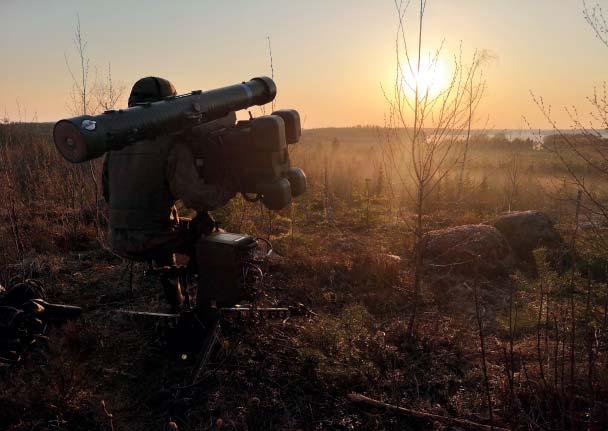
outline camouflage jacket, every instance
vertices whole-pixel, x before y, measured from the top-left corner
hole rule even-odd
[[[168,146],[168,151],[159,166],[158,161],[147,161],[145,150],[163,144],[152,141],[138,143],[119,151],[109,152],[104,161],[102,184],[104,197],[110,208],[110,226],[109,239],[110,245],[117,253],[131,257],[168,252],[175,249],[182,240],[183,232],[175,227],[177,212],[169,208],[179,199],[188,208],[203,213],[223,206],[235,195],[213,185],[206,184],[200,176],[192,152],[187,143],[175,142]],[[113,206],[119,206],[119,217],[112,217]],[[156,222],[160,218],[162,223],[150,223],[146,218],[148,213]],[[112,193],[120,194],[120,204]],[[159,175],[165,175],[161,182],[157,180]],[[150,188],[150,181],[155,181],[155,185]],[[133,179],[133,174],[141,176]],[[165,210],[168,204],[170,213]],[[128,208],[124,210],[125,202]],[[158,212],[159,207],[164,211]]]

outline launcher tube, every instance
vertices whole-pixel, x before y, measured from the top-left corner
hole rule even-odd
[[[64,158],[73,163],[77,163],[97,158],[111,150],[117,150],[139,140],[174,133],[224,117],[231,112],[271,102],[276,97],[276,86],[272,79],[265,77],[258,77],[246,82],[203,92],[198,90],[188,94],[172,97],[156,102],[143,104],[126,109],[107,111],[102,114],[94,116],[85,115],[61,120],[55,124],[53,135],[55,145]]]

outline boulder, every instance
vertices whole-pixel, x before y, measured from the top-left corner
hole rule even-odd
[[[488,225],[464,225],[427,232],[424,236],[422,242],[424,262],[427,269],[445,268],[451,271],[468,275],[474,275],[476,268],[479,273],[486,276],[499,275],[506,273],[512,264],[511,250],[505,239],[497,229]]]
[[[500,231],[509,244],[516,256],[520,259],[527,262],[533,260],[532,251],[539,248],[544,247],[550,250],[557,250],[563,248],[563,241],[561,236],[554,226],[550,218],[542,212],[531,210],[513,212],[499,216],[493,223],[494,227]]]

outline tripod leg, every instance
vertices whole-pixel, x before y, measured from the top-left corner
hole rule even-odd
[[[207,334],[205,343],[203,349],[201,353],[201,358],[193,376],[193,384],[196,384],[204,373],[205,372],[210,359],[216,347],[217,346],[221,345],[222,336],[221,333],[221,327],[219,319],[218,319],[211,331]]]

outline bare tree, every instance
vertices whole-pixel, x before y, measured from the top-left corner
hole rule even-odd
[[[589,5],[586,0],[583,0],[583,15],[588,24],[591,26],[599,40],[608,47],[608,23],[601,4],[597,1]]]
[[[550,126],[554,134],[553,138],[544,140],[543,147],[554,155],[567,172],[572,188],[582,192],[585,203],[583,207],[585,213],[580,215],[587,219],[589,226],[594,232],[594,245],[604,249],[608,248],[608,241],[597,226],[608,224],[608,195],[602,187],[594,186],[608,181],[608,161],[607,140],[603,135],[608,129],[608,85],[604,81],[599,88],[595,87],[591,96],[587,97],[587,105],[584,116],[580,114],[579,109],[575,106],[564,108],[570,122],[567,131],[556,122],[551,105],[545,102],[544,98],[531,92],[531,97]],[[583,0],[583,16],[603,45],[608,48],[608,30],[606,14],[598,1],[590,4]]]
[[[274,81],[275,77],[275,74],[273,57],[270,36],[267,36],[268,48],[268,53],[269,57],[271,74],[271,77]],[[271,106],[272,111],[274,111],[276,101],[273,99]]]
[[[436,188],[461,157],[460,153],[462,136],[470,136],[470,126],[486,85],[477,81],[480,64],[479,53],[475,53],[470,64],[466,66],[462,60],[462,52],[454,56],[452,73],[442,89],[432,88],[436,83],[430,82],[428,77],[435,75],[441,59],[443,44],[429,55],[424,54],[424,34],[423,27],[427,1],[420,0],[416,15],[417,21],[415,44],[413,51],[409,46],[406,35],[406,17],[411,1],[395,0],[395,7],[398,19],[398,27],[395,42],[396,68],[392,91],[383,90],[389,110],[386,116],[385,133],[381,133],[385,158],[413,205],[416,217],[413,228],[415,237],[414,252],[415,263],[413,308],[408,327],[409,335],[414,335],[421,286],[423,260],[422,241],[425,230],[424,216],[427,202]],[[411,81],[405,78],[411,76]]]
[[[545,102],[544,98],[531,92],[532,99],[552,129],[554,135],[543,140],[543,148],[555,156],[565,170],[570,187],[577,192],[575,203],[575,216],[573,222],[573,232],[569,246],[569,250],[575,250],[577,242],[584,240],[585,236],[591,234],[587,246],[592,250],[599,251],[604,257],[608,246],[608,241],[605,231],[600,227],[608,225],[608,194],[604,187],[595,186],[605,184],[608,179],[608,140],[603,135],[608,129],[608,91],[606,81],[598,88],[594,88],[592,96],[587,97],[588,106],[582,116],[576,106],[564,108],[569,120],[567,129],[559,125],[553,114],[551,105]],[[580,367],[577,364],[577,334],[581,332],[578,328],[582,319],[584,331],[588,337],[589,332],[595,331],[592,315],[591,294],[591,267],[588,268],[588,284],[584,320],[581,317],[577,303],[580,296],[577,286],[576,273],[581,268],[572,264],[568,278],[564,282],[564,296],[568,302],[564,310],[561,328],[561,336],[557,318],[554,314],[555,327],[554,370],[554,386],[558,386],[558,361],[559,337],[562,341],[561,356],[560,362],[562,394],[566,394],[567,387],[568,407],[562,412],[562,422],[565,423],[566,411],[571,418],[575,417],[575,394]],[[599,2],[589,3],[583,0],[583,16],[601,43],[608,49],[608,29],[606,15]],[[594,390],[594,363],[593,346],[587,340],[588,360],[587,384],[589,388],[588,403],[595,403],[597,395]],[[569,383],[565,381],[567,361],[566,357],[567,343],[569,354]],[[581,217],[586,217],[588,229],[585,233],[580,228]],[[592,412],[589,423],[594,423],[594,417]],[[605,326],[601,330],[605,338]],[[586,249],[578,249],[584,253]]]
[[[505,176],[504,183],[505,201],[508,213],[512,211],[515,198],[518,192],[521,180],[521,156],[520,151],[514,150],[505,166]]]
[[[463,142],[462,155],[459,164],[459,171],[457,187],[457,200],[461,201],[464,184],[465,170],[469,154],[470,143],[472,136],[471,132],[474,119],[475,109],[482,97],[486,87],[486,83],[481,65],[493,57],[488,50],[482,50],[479,55],[475,54],[471,67],[472,71],[471,77],[465,90],[468,98],[468,113],[466,131],[466,136]]]
[[[90,95],[91,89],[94,85],[90,80],[90,61],[88,54],[87,47],[88,43],[83,34],[79,15],[77,15],[77,20],[73,38],[73,42],[77,57],[77,70],[71,65],[67,54],[63,53],[67,69],[72,79],[71,104],[69,107],[74,114],[84,115],[91,114],[93,101]]]
[[[105,111],[114,109],[119,101],[122,97],[125,91],[125,85],[121,83],[116,84],[113,79],[112,72],[111,63],[108,63],[107,73],[103,80],[99,81],[95,89],[95,93],[98,110],[102,110]]]
[[[269,63],[271,77],[274,81],[275,77],[275,71],[274,64],[273,55],[270,36],[267,36],[267,43]],[[266,105],[261,105],[259,108],[262,115],[266,115]],[[271,111],[274,111],[276,100],[271,101]]]
[[[70,95],[71,99],[68,107],[73,114],[80,115],[93,115],[100,111],[113,109],[124,94],[125,90],[124,84],[115,82],[113,78],[111,63],[108,61],[106,75],[100,80],[94,67],[95,73],[91,74],[91,63],[88,52],[88,42],[83,32],[79,15],[77,15],[76,24],[73,37],[73,44],[77,59],[76,65],[72,65],[67,54],[64,53],[65,62],[72,81],[72,87]]]
[[[111,63],[108,63],[107,73],[103,80],[98,79],[96,72],[93,79],[91,75],[91,63],[88,52],[88,42],[83,32],[79,15],[78,14],[73,37],[73,44],[77,59],[75,67],[69,60],[68,55],[64,54],[65,63],[72,80],[71,99],[69,108],[72,113],[78,115],[93,115],[102,110],[109,110],[114,108],[122,96],[125,89],[124,85],[115,83],[112,74]],[[84,176],[88,174],[90,178],[93,193],[95,216],[95,224],[98,240],[103,244],[102,234],[99,225],[99,205],[100,187],[98,179],[100,176],[101,164],[98,159],[87,162],[87,173],[82,166],[69,169],[74,181],[78,177],[78,183],[85,184]]]

